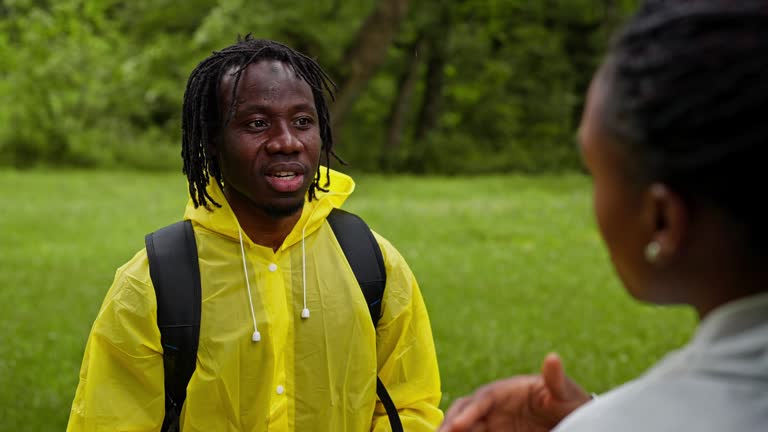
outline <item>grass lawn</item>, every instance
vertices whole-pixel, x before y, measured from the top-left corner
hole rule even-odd
[[[374,229],[392,241],[407,259],[418,278],[431,315],[443,380],[443,406],[484,382],[502,376],[536,371],[543,356],[553,349],[561,353],[570,374],[590,391],[602,392],[641,373],[667,351],[684,343],[695,325],[692,311],[680,308],[661,308],[638,304],[626,295],[616,279],[593,222],[588,179],[577,175],[542,177],[428,178],[365,176],[358,178],[357,190],[345,207],[363,216]],[[65,427],[88,331],[117,267],[143,247],[143,234],[181,218],[186,200],[186,185],[182,175],[111,172],[30,172],[0,171],[0,183],[6,203],[0,213],[0,278],[0,431],[62,431]]]

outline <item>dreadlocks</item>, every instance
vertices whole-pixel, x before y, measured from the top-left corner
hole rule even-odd
[[[276,60],[291,66],[294,72],[311,87],[319,122],[321,150],[325,155],[326,165],[326,181],[324,187],[319,185],[321,176],[319,165],[308,191],[309,199],[314,199],[318,190],[327,193],[330,182],[330,166],[331,156],[340,162],[344,162],[334,153],[329,112],[324,95],[326,91],[333,101],[336,86],[315,60],[280,43],[268,40],[257,39],[248,34],[233,45],[216,52],[201,62],[190,75],[184,95],[182,119],[182,145],[183,171],[188,180],[189,192],[195,206],[209,207],[209,203],[221,207],[208,193],[206,188],[212,177],[223,188],[222,176],[217,161],[209,149],[221,128],[227,124],[235,113],[238,87],[242,72],[250,65],[261,60]],[[219,104],[219,86],[225,73],[232,73],[235,79],[229,108],[223,119]]]
[[[765,252],[768,230],[763,229],[766,213],[756,210],[754,200],[765,193],[764,171],[768,150],[768,123],[764,119],[768,106],[768,0],[704,0],[670,1],[648,1],[618,36],[599,75],[607,87],[602,116],[606,127],[625,147],[631,159],[632,174],[638,182],[661,181],[671,186],[693,203],[706,203],[725,211],[749,229],[755,244]]]

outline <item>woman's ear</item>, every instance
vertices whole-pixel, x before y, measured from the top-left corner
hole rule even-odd
[[[646,250],[646,259],[662,265],[668,262],[682,250],[690,227],[690,207],[681,196],[662,183],[654,183],[646,190],[646,203],[648,211],[648,222],[651,229],[651,239]]]

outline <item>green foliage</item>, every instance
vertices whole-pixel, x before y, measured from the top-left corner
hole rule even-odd
[[[166,81],[151,82],[153,55],[158,56],[157,47],[139,53],[123,40],[119,27],[108,15],[108,5],[95,2],[62,1],[49,8],[32,8],[26,13],[16,12],[6,24],[12,39],[1,54],[13,62],[9,68],[4,70],[3,107],[0,111],[0,123],[7,127],[0,129],[0,141],[5,161],[17,166],[28,166],[42,163],[84,166],[109,166],[130,165],[144,168],[170,166],[171,157],[160,162],[158,154],[168,153],[160,148],[169,135],[160,131],[166,126],[162,113],[171,103],[163,103],[163,96],[178,93],[179,88],[167,89]],[[165,47],[168,54],[175,51]],[[160,136],[161,142],[154,142]]]
[[[357,168],[379,170],[382,153],[400,171],[453,174],[464,173],[522,172],[529,173],[577,169],[578,165],[575,136],[585,93],[592,75],[607,44],[608,36],[618,21],[632,9],[634,1],[615,2],[616,18],[612,17],[609,10],[591,0],[533,2],[522,0],[487,1],[467,0],[458,2],[432,2],[417,4],[381,72],[369,83],[368,90],[359,99],[349,121],[343,127],[339,149]],[[418,87],[409,115],[411,127],[404,132],[402,145],[395,149],[385,147],[386,117],[397,91],[397,76],[410,56],[425,56],[412,50],[413,42],[426,34],[447,45],[444,72],[443,102],[438,124],[424,139],[418,140],[412,135],[417,123],[418,105],[424,103],[424,83]]]
[[[560,351],[570,374],[590,391],[601,392],[638,375],[668,350],[682,344],[692,331],[694,314],[679,309],[644,306],[630,299],[617,281],[592,221],[588,179],[578,176],[453,178],[364,176],[359,178],[356,192],[345,207],[362,215],[373,228],[395,244],[416,274],[429,311],[442,375],[443,407],[486,381],[508,375],[534,372],[548,350]],[[5,196],[11,204],[0,215],[4,247],[0,249],[0,318],[0,431],[64,431],[78,378],[78,372],[88,332],[117,268],[143,247],[143,234],[181,218],[187,189],[182,175],[126,173],[122,172],[0,171],[0,184],[9,185]]]
[[[190,0],[181,5],[172,0],[60,0],[54,1],[5,0],[0,6],[0,165],[23,167],[46,165],[159,169],[180,168],[180,108],[187,77],[196,64],[214,50],[232,43],[239,33],[280,40],[318,59],[334,78],[346,76],[342,56],[355,39],[356,32],[376,4],[376,0],[349,2],[334,0],[292,2],[229,0]],[[574,168],[577,164],[573,143],[583,94],[612,27],[634,6],[635,0],[614,1],[615,15],[592,1],[463,0],[457,1],[412,2],[409,14],[377,75],[372,79],[337,133],[339,153],[357,169],[378,170],[384,166],[401,171],[440,173],[535,172]],[[419,81],[409,107],[400,145],[392,149],[387,145],[388,117],[398,89],[398,78],[413,55],[420,56]],[[420,138],[415,138],[421,105],[433,103],[426,99],[426,57],[438,41],[445,51],[438,121]],[[419,37],[428,39],[424,54],[408,50]]]

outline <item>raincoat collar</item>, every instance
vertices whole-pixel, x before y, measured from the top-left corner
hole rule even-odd
[[[317,191],[316,198],[310,202],[306,198],[301,217],[281,245],[280,250],[284,250],[301,241],[302,237],[310,234],[319,228],[333,208],[339,208],[354,190],[355,184],[351,177],[334,170],[330,170],[330,183],[328,192]],[[201,206],[195,209],[194,203],[189,198],[184,215],[184,219],[188,219],[210,230],[238,242],[239,223],[218,184],[213,180],[207,188],[209,195],[222,206],[219,208],[211,206],[211,211]],[[244,243],[251,247],[255,245],[247,236],[243,236]],[[320,184],[323,185],[325,180],[325,167],[321,167],[320,171],[322,176]]]

